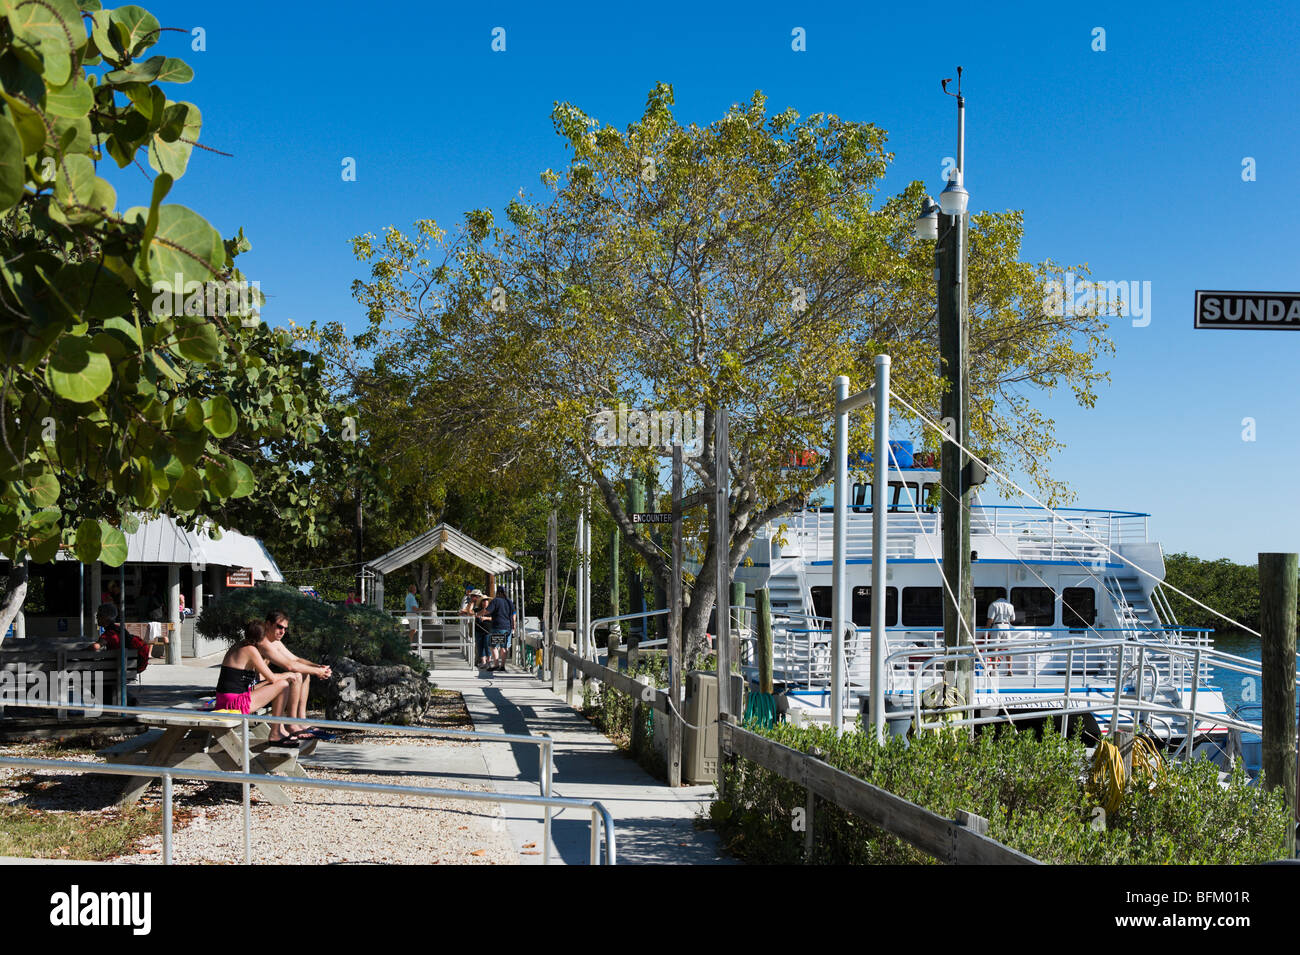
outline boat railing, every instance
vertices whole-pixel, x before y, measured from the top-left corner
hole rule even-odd
[[[1213,650],[1208,629],[1165,627],[1154,633],[1141,630],[1100,628],[1086,631],[1047,627],[1004,631],[979,629],[975,631],[976,645],[985,665],[992,666],[995,658],[1006,658],[1011,647],[1054,647],[1064,642],[1079,647],[1085,633],[1094,634],[1096,640],[1117,639],[1127,643],[1143,642],[1150,646],[1143,659],[1159,683],[1187,689],[1194,683],[1208,685],[1212,666],[1227,666],[1248,673],[1258,672],[1258,663]],[[831,632],[823,619],[808,618],[773,627],[773,677],[775,681],[811,689],[830,685],[831,677]],[[906,627],[886,628],[886,651],[895,662],[885,674],[890,683],[909,680],[914,668],[934,653],[945,651],[942,631]],[[1003,659],[999,666],[1020,685],[1030,689],[1055,685],[1067,675],[1063,668],[1064,650],[1037,653],[1009,662]],[[849,625],[845,640],[845,677],[851,692],[865,691],[870,675],[870,629]],[[1083,647],[1073,658],[1070,676],[1113,679],[1116,663],[1114,651],[1100,645]],[[742,665],[751,665],[753,653],[742,640]],[[1185,651],[1200,650],[1199,658]]]
[[[1045,711],[1060,710],[1064,721],[1086,712],[1111,717],[1109,729],[1120,726],[1120,713],[1128,714],[1139,727],[1157,718],[1168,727],[1175,726],[1184,738],[1180,753],[1188,753],[1198,733],[1223,729],[1260,733],[1261,727],[1238,716],[1198,709],[1198,684],[1162,698],[1154,672],[1156,661],[1164,655],[1193,657],[1192,668],[1198,667],[1203,657],[1218,655],[1200,646],[1176,646],[1157,642],[1077,638],[1043,646],[1008,644],[998,648],[1004,657],[1016,658],[1064,654],[1066,672],[1076,673],[1075,658],[1103,651],[1112,662],[1109,672],[1087,673],[1093,680],[1085,688],[1076,687],[1072,680],[1062,680],[1057,693],[1035,695],[1028,707],[1020,702],[1008,702],[1007,694],[1016,689],[1002,684],[999,674],[987,668],[974,673],[972,700],[940,708],[921,706],[924,689],[947,680],[945,673],[965,661],[979,668],[984,661],[977,647],[965,646],[932,653],[911,668],[909,692],[916,727],[923,730],[943,726],[967,726],[1040,716]],[[891,671],[909,651],[902,650],[888,656],[885,667]],[[1257,674],[1260,664],[1235,657],[1230,668],[1246,670],[1245,664],[1253,664]],[[980,716],[980,710],[1001,710],[993,716]],[[1025,669],[1034,669],[1033,664],[1020,664]],[[1149,671],[1153,677],[1147,690]]]
[[[1146,513],[1072,508],[1054,510],[1012,505],[976,505],[971,508],[971,536],[994,536],[1014,547],[1019,557],[1038,559],[1077,560],[1103,560],[1111,549],[1123,544],[1148,542],[1148,517]],[[822,507],[798,512],[787,525],[787,550],[811,560],[826,560],[832,557],[834,534],[834,509]],[[902,509],[889,512],[886,549],[889,558],[915,558],[917,534],[938,535],[942,533],[942,515],[940,511]],[[853,520],[853,515],[871,516],[870,508],[851,507],[846,540],[846,557],[850,560],[871,558],[871,520]]]

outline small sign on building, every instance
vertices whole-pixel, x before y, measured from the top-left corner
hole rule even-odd
[[[226,586],[229,588],[250,588],[254,586],[253,568],[240,568],[230,570],[226,576]]]
[[[1271,292],[1196,290],[1194,328],[1290,329],[1300,331],[1300,292]]]

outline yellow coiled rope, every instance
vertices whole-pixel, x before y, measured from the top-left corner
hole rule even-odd
[[[1119,747],[1108,739],[1099,742],[1095,750],[1089,781],[1090,790],[1108,815],[1114,813],[1122,802],[1128,781]],[[1153,783],[1158,781],[1164,770],[1164,760],[1149,738],[1139,736],[1134,739],[1131,754],[1131,778],[1136,781],[1140,777]]]

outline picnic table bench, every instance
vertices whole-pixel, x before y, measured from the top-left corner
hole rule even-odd
[[[180,706],[166,714],[141,714],[137,718],[140,723],[154,729],[100,752],[111,762],[174,768],[243,772],[242,720],[237,718],[199,717],[196,706]],[[269,723],[255,722],[249,726],[249,773],[269,776],[306,776],[297,758],[315,749],[315,740],[305,742],[297,749],[271,747],[269,740]],[[134,776],[127,779],[118,803],[125,806],[134,804],[157,776]],[[262,797],[274,805],[289,805],[292,801],[281,786],[269,782],[256,785]]]

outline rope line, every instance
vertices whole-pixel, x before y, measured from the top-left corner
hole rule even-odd
[[[1107,544],[1094,537],[1067,518],[1060,516],[1057,510],[1043,503],[1008,476],[971,451],[954,438],[948,435],[947,431],[922,412],[891,388],[891,395],[923,421],[942,435],[944,441],[951,442],[971,459],[980,462],[990,473],[995,475],[1042,508],[1062,520],[1073,530],[1102,547],[1109,553],[1133,569],[1164,586],[1219,618],[1248,633],[1260,637],[1260,633],[1227,616],[1158,577],[1117,552]]]

